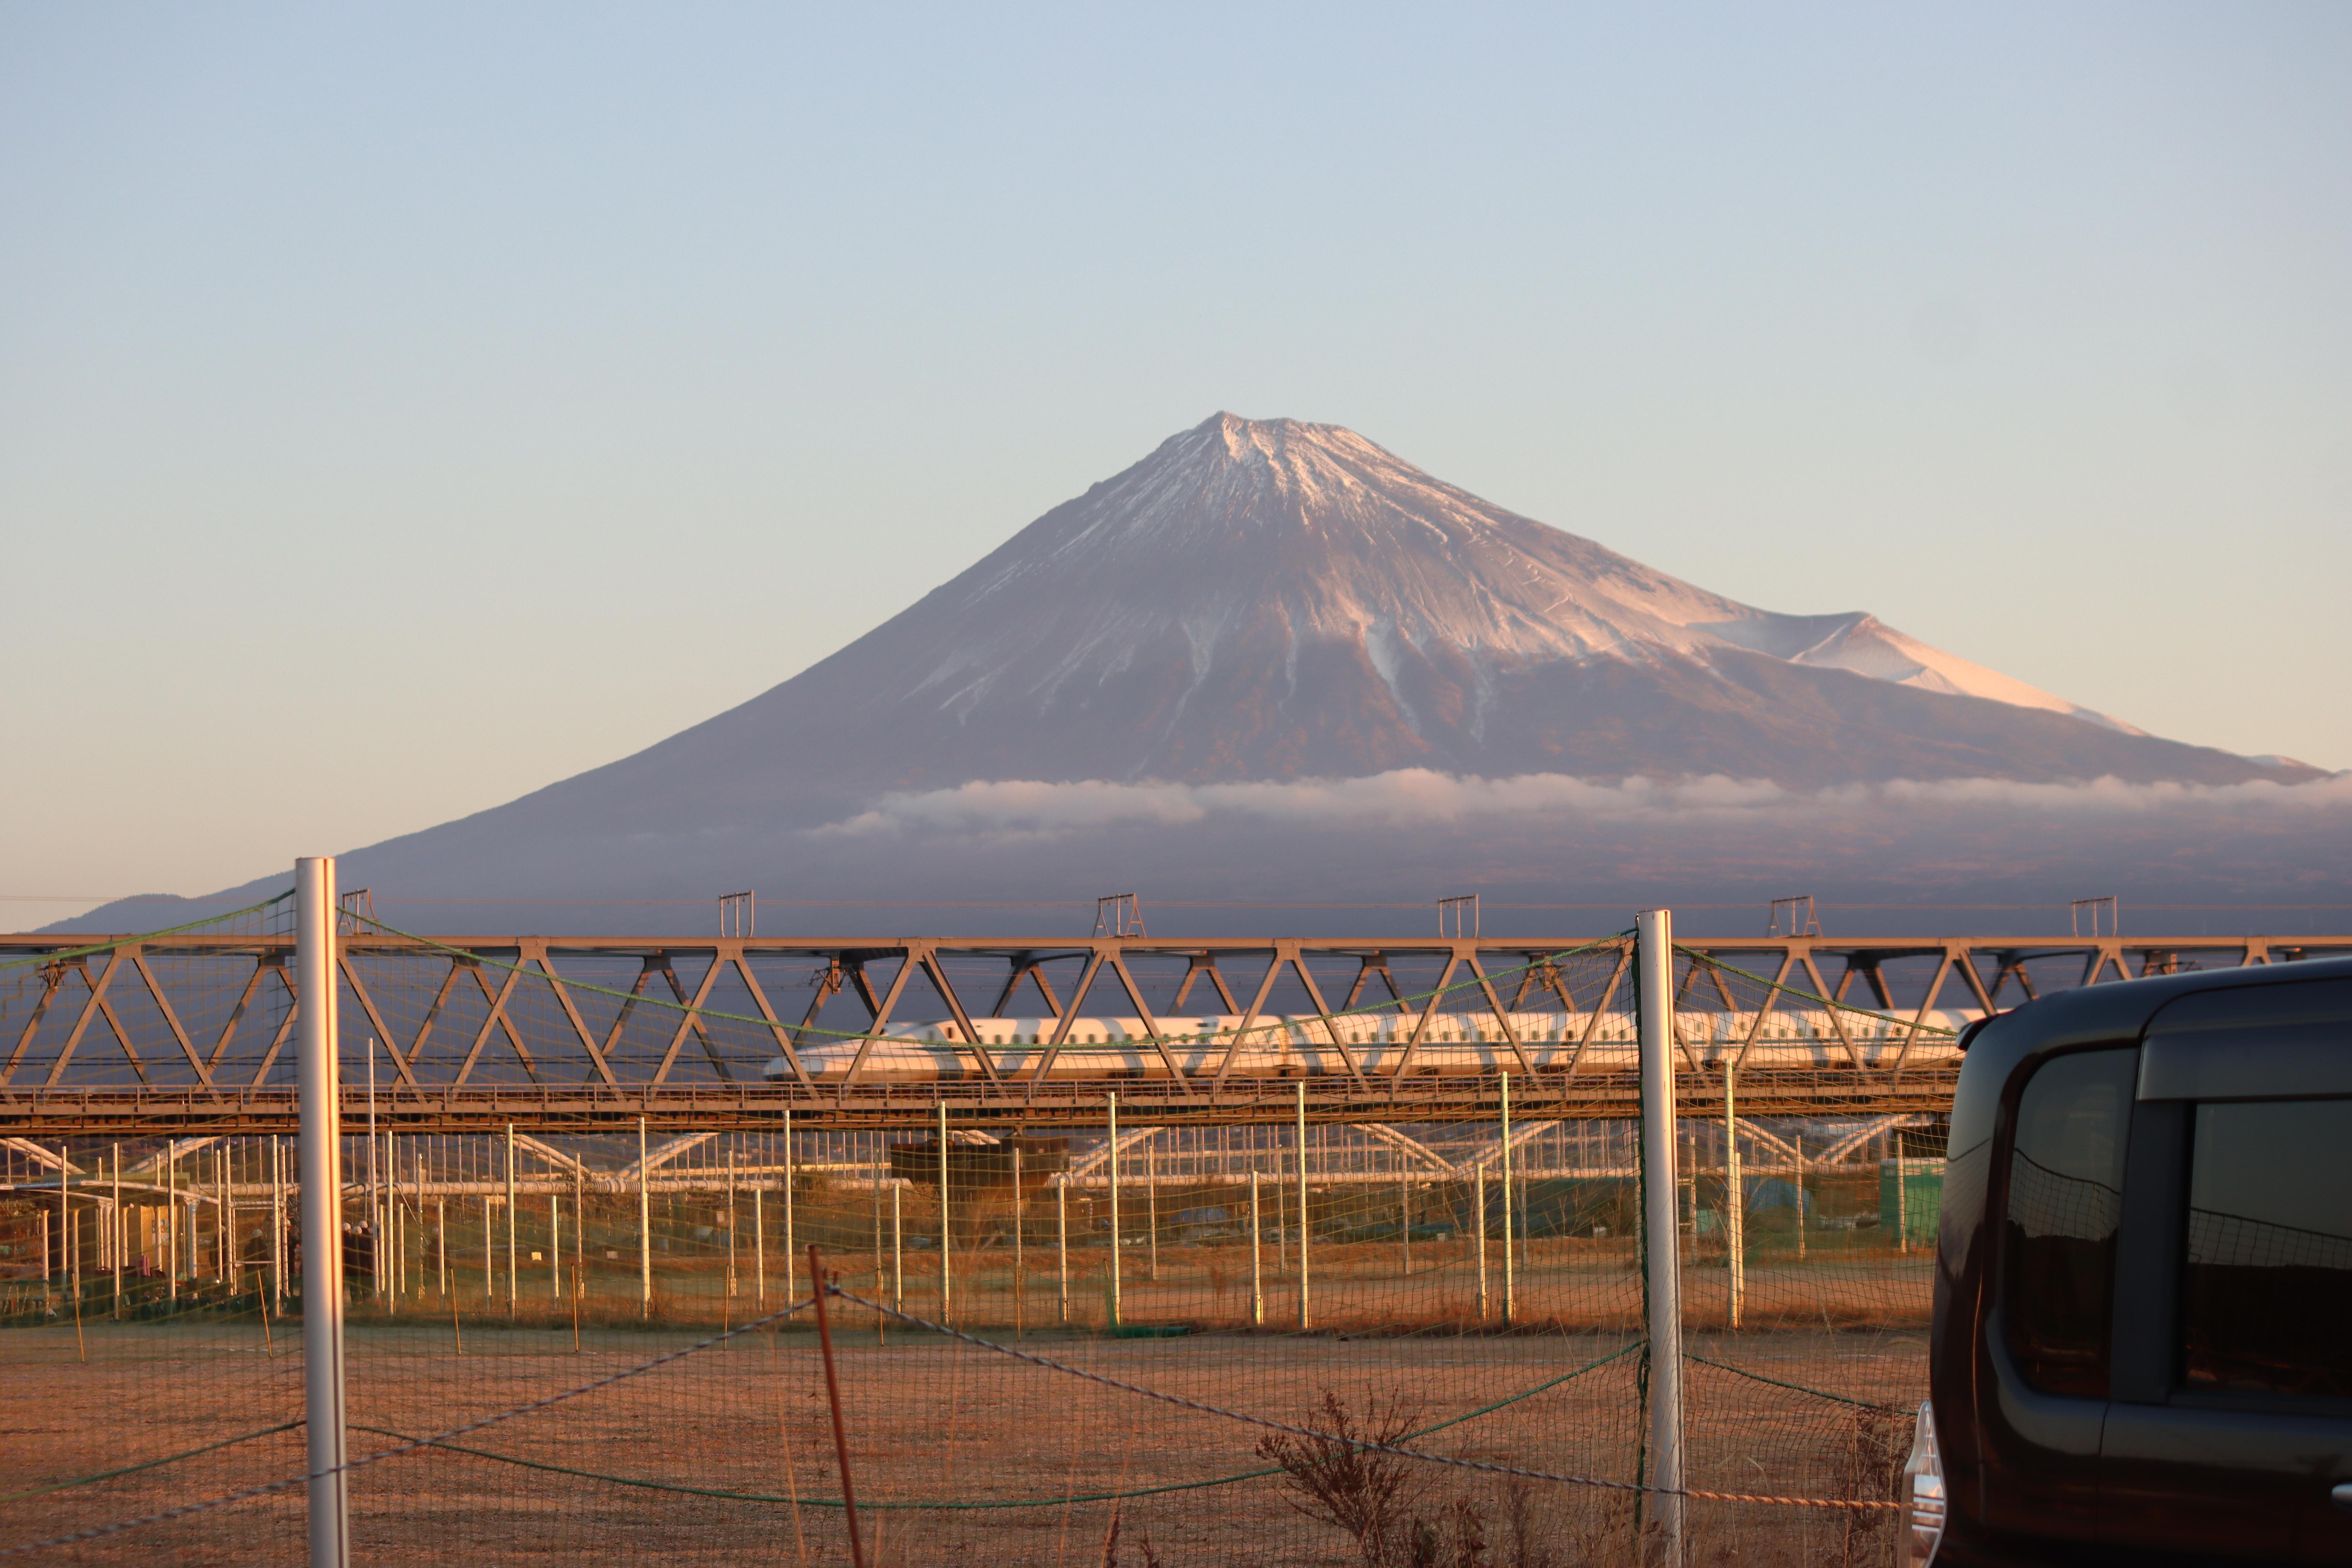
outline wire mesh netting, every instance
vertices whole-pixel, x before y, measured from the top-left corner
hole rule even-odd
[[[299,1262],[284,1248],[285,1227],[264,1194],[291,1169],[291,1140],[181,1138],[65,1142],[13,1135],[0,1141],[0,1352],[8,1393],[7,1475],[0,1482],[0,1539],[20,1542],[160,1510],[301,1469],[302,1361],[299,1317],[289,1318],[284,1287]],[[63,1032],[43,1075],[53,1081],[103,1047],[133,1083],[157,1073],[250,1070],[284,1048],[292,1017],[291,990],[250,961],[237,968],[120,944],[64,951],[0,965],[0,1016],[11,1051],[4,1070],[13,1079],[44,1023]],[[226,1529],[263,1556],[299,1556],[303,1531],[299,1497],[241,1503],[195,1529],[142,1531],[140,1552],[172,1556]],[[278,945],[291,933],[291,898],[282,898],[178,929],[224,944]],[[159,996],[175,994],[215,1025],[200,1040],[182,1027],[160,1028]]]
[[[1421,1043],[1474,1049],[1502,1089],[1492,1112],[1406,1122],[1367,1094],[1360,1121],[1259,1100],[1222,1123],[1155,1119],[1115,1078],[1088,1089],[1099,1120],[974,1125],[944,1096],[853,1127],[781,1109],[761,1124],[415,1131],[394,1087],[428,1050],[507,1051],[518,1074],[551,1070],[530,1043],[562,1037],[764,1073],[785,1057],[770,1020],[619,987],[582,994],[518,966],[411,965],[355,951],[347,977],[376,1044],[347,1024],[344,1223],[353,1537],[362,1557],[846,1562],[846,1518],[809,1296],[811,1244],[849,1295],[830,1304],[848,1452],[871,1561],[1630,1563],[1644,1515],[1646,1373],[1639,1121],[1579,1088],[1586,1066],[1633,1049],[1633,989],[1616,949],[1547,957],[1562,1005],[1401,1032],[1428,995],[1265,1025],[1247,1045],[1300,1084]],[[1934,1047],[1919,1020],[1846,1008],[1689,955],[1678,969],[1679,1215],[1690,1488],[1795,1502],[1692,1501],[1696,1561],[1891,1562],[1895,1483],[1922,1386],[1941,1130],[1934,1115],[1746,1115],[1740,1086],[1863,1049],[1889,1058]],[[0,1545],[46,1540],[300,1476],[300,1246],[293,1140],[249,1136],[61,1148],[66,1204],[90,1233],[79,1284],[58,1249],[11,1280],[5,1362],[39,1426],[11,1439],[15,1488],[0,1503]],[[299,1556],[301,1489],[58,1547],[66,1560]],[[11,1261],[50,1156],[12,1148]],[[283,1005],[224,1057],[283,1043]],[[1383,1453],[1388,1448],[1580,1480],[1533,1479]],[[482,994],[479,1015],[435,1044],[465,987]],[[867,1052],[886,1042],[847,1032],[800,1054]],[[1001,1069],[1040,1051],[1033,1030],[996,1050]],[[1081,1372],[1215,1408],[1198,1410],[1075,1375]],[[1223,1023],[1164,1045],[1224,1048]],[[1045,1358],[1039,1366],[938,1329]]]

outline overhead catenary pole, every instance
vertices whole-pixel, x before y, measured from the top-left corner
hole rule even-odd
[[[1672,925],[1670,910],[1643,910],[1637,922],[1638,1023],[1642,1114],[1643,1247],[1648,1312],[1648,1483],[1659,1489],[1645,1545],[1646,1560],[1673,1568],[1684,1563],[1684,1466],[1679,1245],[1676,1217],[1676,1160]]]
[[[1058,1321],[1065,1326],[1069,1323],[1069,1293],[1067,1204],[1067,1189],[1066,1173],[1055,1177],[1056,1204]]]
[[[349,1546],[340,1162],[340,1100],[337,1017],[336,907],[334,861],[327,858],[306,858],[297,862],[299,1090],[304,1309],[303,1326],[309,1559],[310,1568],[349,1568]]]
[[[113,1263],[113,1314],[120,1317],[127,1236],[121,1203],[121,1152],[119,1142],[112,1145],[110,1162],[112,1228],[114,1233]],[[277,1140],[273,1135],[273,1155]]]

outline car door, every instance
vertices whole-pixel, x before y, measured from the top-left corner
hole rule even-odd
[[[1993,1308],[1981,1343],[1980,1384],[1993,1394],[1979,1403],[1983,1521],[1993,1531],[2021,1539],[2088,1543],[2095,1538],[2101,1436],[2108,1402],[2116,1236],[2138,1053],[2135,1045],[2053,1054],[2032,1067],[2009,1113],[1997,1208],[2000,1217]]]
[[[2189,996],[2157,1015],[2143,1048],[2119,1250],[2113,1394],[2104,1435],[2100,1539],[2113,1547],[2227,1559],[2352,1562],[2352,981],[2231,989]]]

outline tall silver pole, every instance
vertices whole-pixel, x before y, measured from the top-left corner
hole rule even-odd
[[[1682,1352],[1676,1192],[1672,922],[1669,910],[1642,911],[1637,921],[1638,1023],[1643,1121],[1643,1253],[1648,1305],[1649,1484],[1678,1492],[1684,1486]],[[1646,1560],[1676,1568],[1683,1563],[1684,1500],[1676,1495],[1656,1495]]]
[[[338,1058],[335,870],[331,858],[306,858],[297,861],[300,1138],[304,1310],[303,1329],[310,1568],[349,1568],[349,1546],[340,1159],[340,1091]]]

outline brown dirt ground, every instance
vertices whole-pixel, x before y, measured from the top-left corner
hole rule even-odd
[[[1195,1483],[1262,1468],[1254,1431],[908,1331],[878,1344],[870,1312],[842,1307],[838,1350],[853,1465],[873,1563],[1343,1563],[1358,1560],[1338,1531],[1298,1515],[1272,1478],[1094,1502],[1087,1494]],[[846,1563],[838,1486],[816,1345],[802,1319],[458,1441],[487,1453],[667,1486],[760,1494],[751,1501],[631,1486],[437,1450],[352,1473],[355,1555],[364,1563]],[[1539,1242],[1517,1287],[1518,1331],[1499,1331],[1500,1249],[1490,1250],[1490,1329],[1477,1332],[1475,1275],[1460,1244],[1416,1245],[1416,1276],[1399,1277],[1395,1246],[1318,1249],[1312,1289],[1316,1331],[1249,1331],[1246,1250],[1165,1249],[1158,1284],[1130,1277],[1121,1292],[1127,1321],[1192,1324],[1181,1339],[1118,1339],[1055,1327],[1052,1254],[1033,1255],[1021,1305],[1026,1349],[1161,1390],[1284,1420],[1302,1417],[1328,1387],[1360,1409],[1367,1398],[1413,1402],[1425,1426],[1514,1396],[1624,1346],[1640,1303],[1622,1243]],[[300,1432],[282,1432],[91,1485],[26,1497],[34,1489],[252,1433],[299,1415],[300,1361],[282,1323],[266,1346],[257,1319],[121,1324],[58,1325],[1,1329],[0,1545],[39,1540],[300,1474]],[[751,1307],[684,1271],[667,1277],[658,1324],[627,1328],[626,1280],[600,1280],[575,1352],[569,1316],[509,1327],[500,1313],[452,1327],[436,1304],[356,1325],[349,1341],[350,1415],[355,1455],[543,1397],[688,1344]],[[1687,1270],[1692,1353],[1852,1400],[1906,1406],[1923,1394],[1926,1260],[1846,1255],[1750,1267],[1744,1331],[1722,1331],[1723,1269]],[[1691,1485],[1818,1497],[1885,1491],[1909,1422],[1701,1364],[1690,1368]],[[1630,1480],[1640,1459],[1636,1357],[1633,1356],[1419,1440],[1434,1452]],[[1484,1519],[1492,1563],[1629,1562],[1633,1522],[1626,1494],[1542,1482],[1526,1492],[1523,1552],[1513,1550],[1506,1485],[1432,1467],[1414,1475],[1424,1512],[1458,1497]],[[196,1563],[301,1560],[300,1487],[45,1553],[46,1562]],[[1693,1503],[1695,1562],[1891,1563],[1892,1519],[1815,1510]],[[959,1320],[994,1337],[1011,1339],[1011,1271],[958,1269]],[[1071,1292],[1082,1325],[1099,1323],[1105,1299],[1096,1252]],[[936,1260],[906,1281],[909,1311],[937,1310]],[[1295,1280],[1268,1279],[1268,1323],[1296,1324]],[[852,1289],[873,1259],[841,1258]],[[946,1500],[1024,1506],[943,1510]]]

